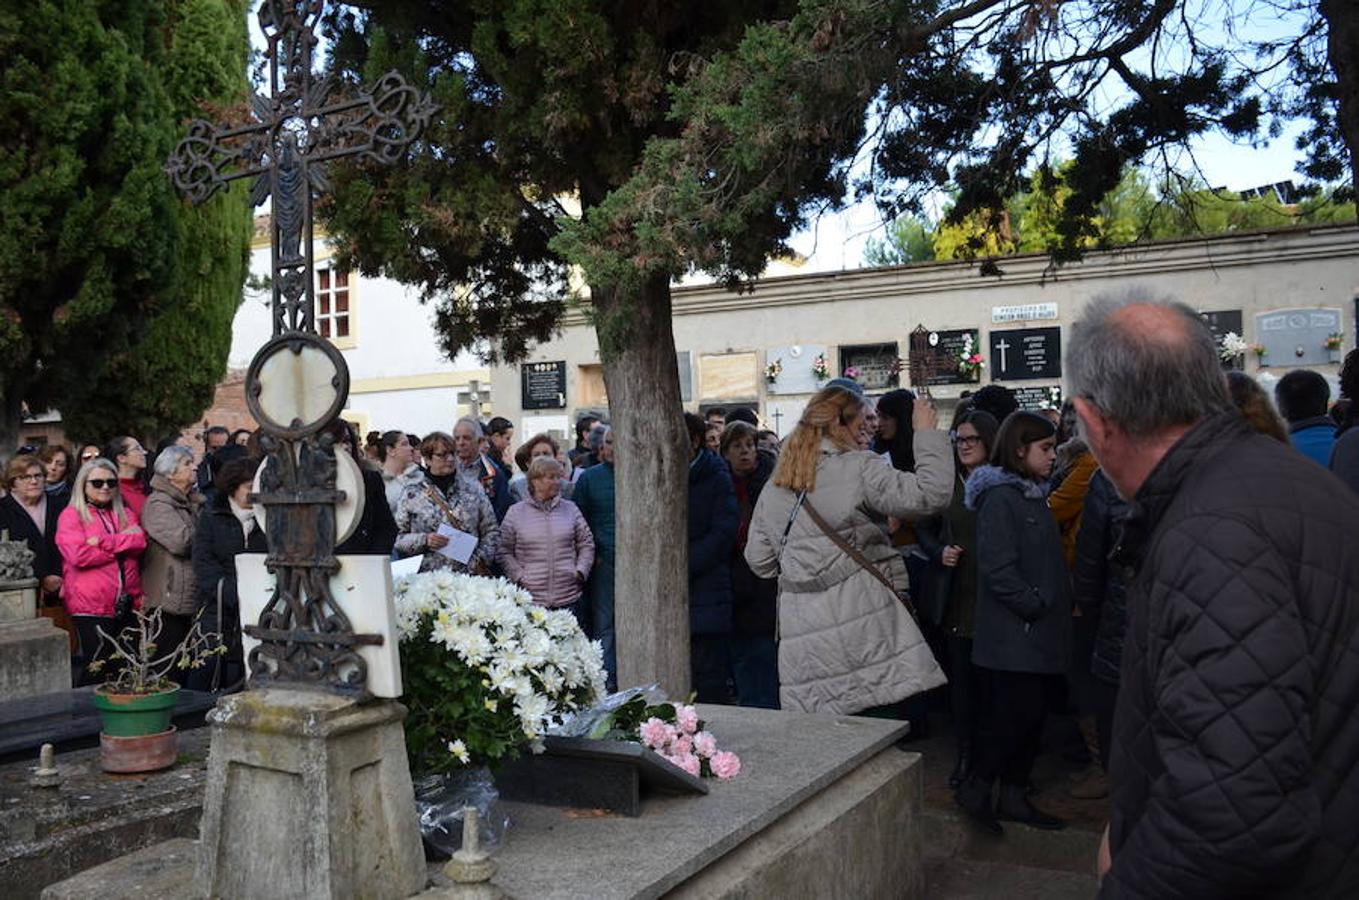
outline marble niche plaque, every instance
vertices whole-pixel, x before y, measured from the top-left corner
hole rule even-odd
[[[825,380],[817,380],[812,373],[812,362],[819,355],[823,355],[833,364],[827,346],[818,344],[798,344],[766,348],[765,356],[766,367],[778,361],[783,369],[774,383],[765,383],[768,394],[812,394],[825,384]],[[760,374],[764,380],[763,369]]]
[[[1322,365],[1332,361],[1330,353],[1324,345],[1328,335],[1344,331],[1342,311],[1337,308],[1294,308],[1258,314],[1255,319],[1257,342],[1263,345],[1268,353],[1259,361],[1263,366],[1288,368],[1297,366]]]
[[[717,355],[705,355],[700,358],[700,399],[704,401],[746,399],[751,399],[758,396],[758,362],[756,353],[751,352]]]

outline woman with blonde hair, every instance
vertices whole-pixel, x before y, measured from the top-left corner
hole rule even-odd
[[[781,708],[797,711],[888,716],[899,701],[946,682],[903,599],[908,581],[903,561],[876,522],[886,515],[910,521],[943,511],[950,502],[955,472],[948,436],[937,429],[937,413],[927,400],[917,398],[913,410],[915,470],[907,473],[887,465],[875,454],[859,449],[864,426],[863,398],[840,386],[827,386],[812,398],[785,444],[771,484],[759,495],[744,555],[755,575],[778,578],[779,675]]]
[[[135,512],[124,504],[119,489],[119,468],[111,461],[101,456],[83,465],[75,478],[70,505],[58,517],[56,542],[63,559],[63,600],[75,624],[86,667],[80,683],[91,683],[88,667],[100,645],[98,629],[114,635],[135,606],[140,606],[143,594],[138,563],[148,544]]]

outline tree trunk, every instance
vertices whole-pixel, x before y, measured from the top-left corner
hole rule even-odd
[[[1349,153],[1352,183],[1359,204],[1359,9],[1352,0],[1321,0],[1318,10],[1328,25],[1328,58],[1337,81],[1338,117],[1339,127]]]
[[[659,683],[673,700],[689,695],[691,679],[689,647],[687,517],[689,444],[683,420],[671,317],[671,300],[668,276],[648,280],[640,295],[621,295],[610,290],[592,291],[592,301],[602,321],[624,319],[627,330],[616,346],[601,332],[600,341],[615,446],[616,526],[615,622],[619,687]]]

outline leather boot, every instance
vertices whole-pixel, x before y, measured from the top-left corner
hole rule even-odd
[[[955,766],[948,780],[949,786],[955,790],[960,787],[969,774],[971,767],[970,763],[971,745],[969,741],[959,741],[957,748],[957,757]]]
[[[955,792],[955,801],[967,814],[970,820],[982,830],[997,837],[1003,834],[1003,829],[997,820],[992,804],[992,783],[969,775]]]
[[[1060,819],[1038,810],[1029,802],[1023,786],[1002,784],[995,814],[996,819],[1016,822],[1045,830],[1062,830],[1066,823]]]

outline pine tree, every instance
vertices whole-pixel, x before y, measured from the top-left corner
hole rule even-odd
[[[199,211],[177,199],[163,168],[187,118],[201,113],[201,101],[224,105],[241,100],[246,84],[245,0],[206,0],[61,3],[41,0],[12,6],[0,15],[0,54],[8,61],[0,81],[0,234],[0,378],[3,392],[0,446],[13,446],[25,402],[30,410],[59,408],[68,432],[94,438],[125,432],[148,437],[192,422],[209,402],[224,365],[248,252],[250,212],[241,198],[219,198]]]

